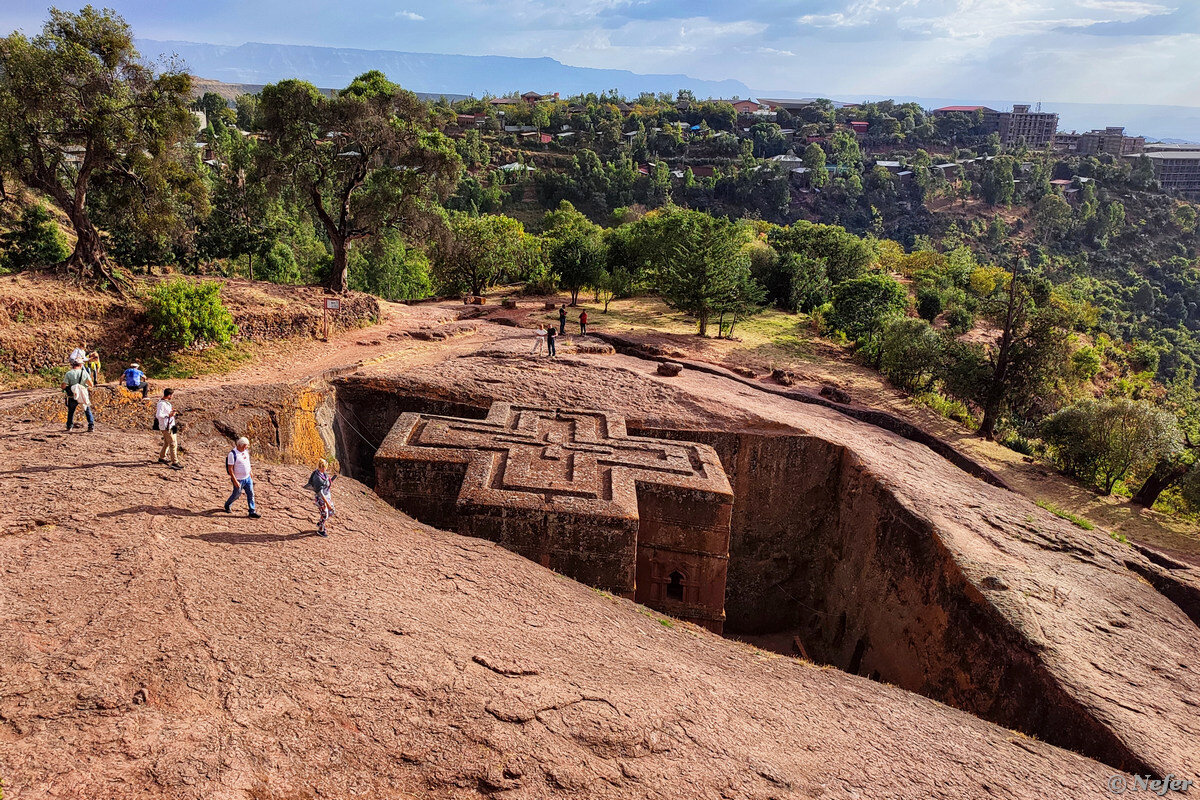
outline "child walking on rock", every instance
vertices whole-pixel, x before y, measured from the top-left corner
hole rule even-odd
[[[331,501],[331,486],[337,476],[327,474],[328,464],[323,458],[319,463],[317,468],[311,475],[306,487],[314,491],[314,500],[319,512],[318,536],[327,537],[326,523],[329,518],[334,516],[335,510]]]

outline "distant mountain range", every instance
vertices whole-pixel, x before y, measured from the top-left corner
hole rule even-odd
[[[640,74],[624,70],[583,68],[565,65],[551,58],[521,58],[494,56],[471,56],[256,43],[228,46],[188,42],[139,39],[136,46],[145,57],[179,55],[191,73],[231,84],[266,84],[289,78],[299,78],[323,87],[343,88],[356,76],[372,69],[380,69],[391,80],[412,91],[431,94],[463,95],[506,94],[515,91],[559,92],[564,95],[615,89],[626,96],[635,96],[644,91],[673,93],[682,88],[690,89],[698,97],[746,98],[752,93],[746,85],[736,80],[706,81],[684,75]]]

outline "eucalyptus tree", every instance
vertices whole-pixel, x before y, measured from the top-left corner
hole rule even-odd
[[[89,5],[76,14],[52,8],[40,34],[30,39],[17,31],[0,40],[0,169],[46,197],[66,214],[77,238],[72,252],[58,267],[105,282],[120,291],[120,282],[107,254],[104,240],[93,218],[89,190],[102,182],[111,191],[137,196],[142,224],[171,226],[181,209],[166,196],[182,163],[196,160],[188,141],[196,130],[195,119],[186,106],[191,78],[174,63],[156,66],[146,63],[134,47],[132,31],[124,20],[110,10],[99,11]]]
[[[446,230],[441,205],[452,193],[461,171],[461,162],[451,141],[433,126],[430,110],[412,93],[392,84],[378,70],[363,74],[335,96],[327,96],[306,81],[288,80],[264,87],[260,95],[259,122],[266,139],[260,151],[263,173],[276,183],[288,183],[306,200],[333,248],[333,264],[326,285],[341,293],[348,289],[349,247],[357,240],[374,240],[387,230],[399,230],[411,241],[443,238]]]

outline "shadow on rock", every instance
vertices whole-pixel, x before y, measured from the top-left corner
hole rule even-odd
[[[231,531],[219,531],[205,534],[191,534],[183,536],[184,539],[193,539],[215,544],[266,544],[283,542],[318,536],[316,532],[312,531],[298,532],[284,535],[239,533]]]
[[[201,511],[196,511],[189,509],[171,506],[160,506],[141,505],[97,514],[97,518],[108,518],[140,514],[159,516],[182,517],[211,517],[222,513],[223,509],[218,508]]]

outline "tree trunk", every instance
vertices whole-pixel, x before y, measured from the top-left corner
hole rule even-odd
[[[571,298],[570,307],[577,307],[577,301],[580,288],[574,288],[569,290],[570,292]]]
[[[707,336],[707,331],[709,319],[708,314],[704,314],[699,317],[699,328],[698,335],[702,337]]]
[[[83,211],[70,215],[73,226],[77,235],[77,241],[73,252],[59,267],[76,273],[81,280],[89,274],[98,280],[107,282],[117,293],[123,295],[123,288],[118,281],[109,264],[100,235]]]
[[[334,260],[332,269],[326,284],[328,288],[337,293],[345,293],[348,288],[348,242],[340,237],[331,237],[334,253]]]
[[[1151,509],[1162,492],[1182,479],[1189,471],[1189,465],[1175,464],[1168,461],[1160,461],[1136,493],[1131,499],[1131,503]]]

